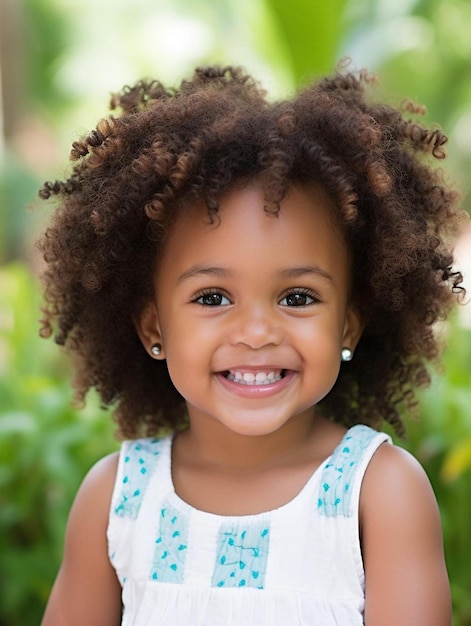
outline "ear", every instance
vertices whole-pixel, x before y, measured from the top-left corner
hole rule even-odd
[[[354,305],[350,304],[347,309],[342,339],[342,348],[349,348],[353,353],[360,339],[365,326],[365,324],[358,311]]]
[[[157,309],[155,303],[151,301],[144,307],[139,315],[134,320],[134,324],[138,335],[145,349],[153,358],[164,359],[165,355],[163,346],[159,320]],[[155,344],[159,344],[161,348],[159,356],[157,357],[152,353],[151,349]]]

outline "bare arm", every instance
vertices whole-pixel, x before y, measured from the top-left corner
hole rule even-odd
[[[404,450],[385,444],[376,452],[365,475],[360,502],[360,516],[366,584],[365,626],[451,626],[451,608],[450,591],[443,550],[441,525],[437,503],[427,476],[416,460]]]
[[[121,621],[121,588],[108,558],[106,533],[110,505],[118,458],[114,453],[100,461],[89,472],[79,490],[71,511],[67,527],[63,562],[53,588],[41,626],[118,626]]]

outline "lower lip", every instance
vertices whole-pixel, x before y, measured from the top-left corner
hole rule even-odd
[[[290,384],[296,373],[292,371],[287,371],[284,377],[272,383],[257,385],[246,385],[237,383],[228,379],[221,373],[216,374],[216,376],[222,386],[230,392],[240,397],[251,398],[262,398],[273,395],[280,392]]]

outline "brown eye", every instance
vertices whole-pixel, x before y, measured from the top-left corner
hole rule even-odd
[[[226,306],[230,304],[228,298],[221,293],[217,291],[212,291],[199,294],[193,301],[204,306]]]
[[[294,307],[299,307],[308,306],[314,304],[315,302],[319,302],[319,300],[314,293],[310,291],[301,290],[299,291],[295,291],[288,294],[281,299],[279,303],[281,306]]]

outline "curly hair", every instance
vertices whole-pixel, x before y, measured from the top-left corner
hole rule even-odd
[[[319,406],[326,416],[346,425],[363,422],[377,427],[387,421],[399,435],[404,431],[401,412],[415,407],[415,388],[429,384],[428,364],[438,358],[441,346],[433,327],[436,320],[444,320],[463,291],[461,274],[454,270],[449,236],[456,234],[463,212],[457,207],[459,196],[432,159],[444,159],[447,138],[439,128],[428,128],[404,115],[424,112],[408,101],[399,109],[372,100],[370,92],[375,76],[341,68],[286,100],[270,103],[260,85],[239,67],[209,67],[196,69],[191,79],[182,81],[179,88],[169,89],[159,82],[143,80],[111,97],[111,107],[118,113],[100,121],[92,132],[72,145],[71,159],[74,163],[68,180],[45,183],[39,194],[44,200],[56,195],[58,204],[39,246],[47,263],[41,336],[52,336],[74,356],[76,396],[82,401],[90,388],[95,386],[105,406],[112,405],[122,436],[153,435],[163,428],[180,429],[187,422],[184,401],[173,385],[164,362],[153,360],[142,347],[133,322],[152,296],[152,278],[169,228],[186,203],[203,198],[211,220],[217,214],[220,197],[236,182],[262,176],[267,211],[276,213],[289,185],[313,181],[322,185],[333,198],[352,259],[353,300],[366,326],[352,362],[343,364],[336,384]]]

